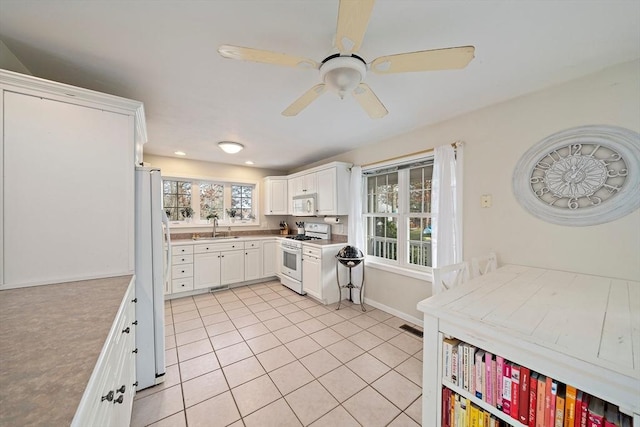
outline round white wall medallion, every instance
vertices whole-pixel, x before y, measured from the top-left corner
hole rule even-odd
[[[524,208],[536,217],[555,224],[574,226],[584,226],[605,223],[622,217],[640,208],[640,134],[621,127],[603,125],[576,127],[553,134],[536,144],[525,153],[516,165],[513,175],[513,189],[515,197]]]

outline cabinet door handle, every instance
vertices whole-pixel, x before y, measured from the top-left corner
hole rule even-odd
[[[137,303],[137,298],[133,298],[135,299],[131,300],[131,302],[136,303]]]
[[[133,350],[132,353],[136,353],[137,354],[138,353],[138,349],[137,348]]]
[[[113,401],[114,404],[119,403],[117,404],[122,404],[124,399],[124,395],[120,395],[118,398]]]
[[[138,323],[137,319],[136,321],[132,322],[132,325],[137,325]]]
[[[114,392],[113,391],[109,391],[107,394],[107,395],[101,397],[101,401],[107,400],[108,401],[112,401],[114,396]]]
[[[124,393],[126,389],[125,385],[123,385],[118,389],[115,391],[118,393]]]
[[[132,383],[134,384],[131,386],[136,387],[138,386],[138,381],[134,382],[136,383]]]
[[[126,328],[122,330],[122,333],[126,333],[129,334],[130,332],[130,327],[126,327]]]

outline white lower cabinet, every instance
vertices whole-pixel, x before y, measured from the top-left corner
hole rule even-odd
[[[245,249],[244,270],[244,280],[246,281],[259,279],[261,276],[261,250],[258,248],[254,248],[252,249]]]
[[[318,299],[322,299],[321,266],[321,250],[313,248],[306,248],[302,256],[302,281],[304,285],[304,291],[308,294]]]
[[[267,277],[276,276],[277,272],[277,265],[278,267],[277,259],[279,251],[277,240],[274,239],[272,240],[261,241],[262,268],[261,277],[265,278]]]
[[[340,293],[336,277],[336,261],[335,256],[342,246],[338,245],[328,245],[320,247],[303,243],[302,252],[302,278],[303,290],[313,297],[319,300],[325,304],[331,304],[337,302],[340,298]],[[341,283],[346,285],[345,276],[346,269],[342,268],[340,272],[341,276]]]
[[[135,327],[137,323],[135,319],[135,282],[132,280],[121,304],[106,341],[84,393],[72,422],[70,426],[125,426],[130,424],[135,386],[135,357],[137,353],[135,346]]]
[[[220,277],[222,285],[237,283],[244,281],[244,250],[237,250],[233,251],[221,252],[221,272]]]
[[[194,266],[193,289],[200,289],[220,286],[221,281],[220,276],[221,267],[220,266],[220,254],[218,251],[213,253],[206,253],[196,254],[194,257]]]
[[[167,294],[176,294],[226,286],[276,276],[278,250],[276,237],[272,239],[244,240],[235,240],[220,242],[185,244],[173,245],[170,272],[170,285]]]

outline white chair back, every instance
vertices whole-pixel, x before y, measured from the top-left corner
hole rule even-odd
[[[497,256],[495,252],[490,252],[487,256],[481,257],[476,257],[472,258],[471,263],[471,277],[475,278],[497,269]]]
[[[465,282],[469,279],[469,263],[465,261],[459,263],[432,269],[433,275],[432,295],[440,293],[453,288]]]

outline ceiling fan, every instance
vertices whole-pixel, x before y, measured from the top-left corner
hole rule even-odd
[[[321,95],[329,88],[343,98],[350,91],[356,100],[371,118],[382,118],[389,112],[368,85],[363,81],[368,71],[379,74],[456,69],[465,68],[474,57],[474,46],[465,46],[413,52],[378,57],[369,63],[356,54],[360,48],[373,8],[374,0],[340,0],[335,43],[339,53],[329,56],[319,63],[308,58],[269,51],[237,46],[222,45],[217,49],[221,56],[227,58],[319,70],[322,82],[314,86],[297,99],[281,113],[285,116],[295,116]]]

